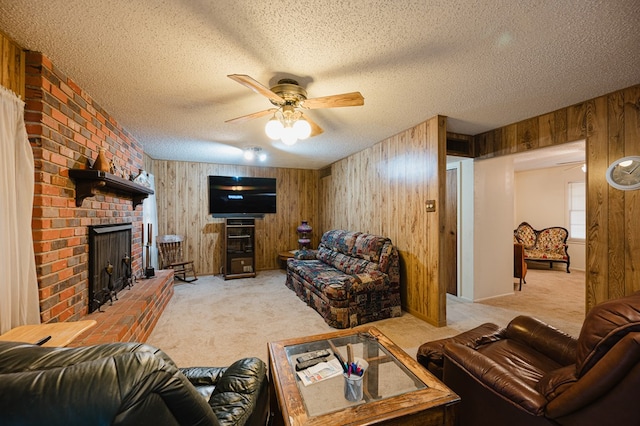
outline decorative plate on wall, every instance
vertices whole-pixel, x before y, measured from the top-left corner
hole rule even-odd
[[[606,178],[609,184],[616,189],[625,190],[629,190],[640,189],[640,156],[627,156],[614,161],[608,168],[606,172]]]

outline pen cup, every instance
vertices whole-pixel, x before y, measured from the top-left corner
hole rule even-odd
[[[345,399],[349,401],[356,402],[362,400],[363,396],[363,376],[359,376],[352,374],[349,376],[347,373],[343,374],[344,378],[344,395]]]
[[[361,359],[356,358],[354,363],[361,369],[362,373],[361,375],[356,374],[355,371],[350,374],[346,373],[343,374],[344,378],[344,396],[347,401],[357,402],[363,399],[363,378],[367,367],[368,369],[368,363]]]

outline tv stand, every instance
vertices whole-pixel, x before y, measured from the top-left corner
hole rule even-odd
[[[255,218],[235,218],[225,218],[224,262],[223,271],[224,279],[247,278],[256,276],[255,261]]]

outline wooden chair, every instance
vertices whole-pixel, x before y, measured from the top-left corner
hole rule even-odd
[[[173,269],[175,278],[185,282],[192,282],[198,279],[193,265],[193,261],[183,259],[183,251],[182,246],[184,239],[182,235],[163,235],[157,237],[157,244],[160,256],[161,264],[161,269],[169,268]],[[188,278],[188,275],[193,276]]]
[[[523,280],[526,285],[526,281],[525,279],[527,271],[527,265],[525,261],[524,250],[524,246],[520,243],[514,242],[514,277],[520,279],[519,286],[519,290],[521,292]]]

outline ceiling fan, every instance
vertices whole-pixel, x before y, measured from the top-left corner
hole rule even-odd
[[[307,98],[307,91],[299,85],[297,81],[292,79],[281,79],[275,86],[268,88],[248,75],[233,74],[228,77],[261,95],[265,96],[276,107],[231,119],[225,122],[230,123],[238,123],[272,114],[274,114],[265,127],[265,131],[271,139],[281,139],[286,145],[292,145],[299,139],[305,139],[310,136],[315,136],[323,133],[323,129],[307,116],[303,114],[303,110],[355,106],[360,106],[364,104],[364,97],[358,92],[354,92],[315,98]]]

